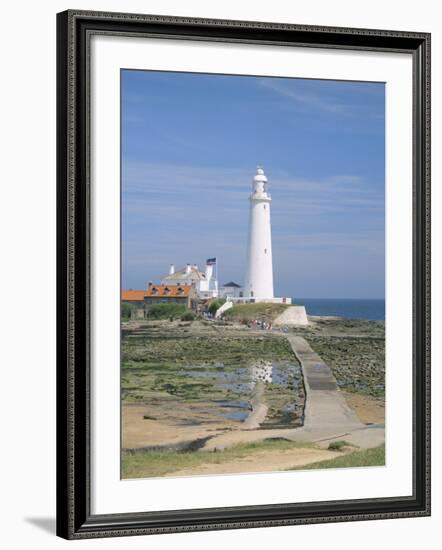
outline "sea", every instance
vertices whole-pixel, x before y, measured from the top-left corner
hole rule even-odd
[[[353,319],[376,320],[385,320],[385,299],[335,299],[303,298],[297,297],[292,299],[292,303],[304,305],[308,315],[329,316],[335,316]]]

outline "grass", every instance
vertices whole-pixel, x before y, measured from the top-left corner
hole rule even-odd
[[[289,306],[284,304],[260,303],[254,304],[244,304],[236,305],[226,311],[224,315],[228,320],[245,321],[259,320],[270,321],[274,320],[278,316]]]
[[[338,468],[367,467],[374,466],[385,466],[385,446],[382,445],[378,447],[358,451],[333,459],[312,463],[301,467],[297,467],[290,469],[293,470],[319,469]]]
[[[281,439],[271,439],[259,442],[240,444],[222,451],[214,452],[168,451],[148,451],[144,452],[122,451],[122,479],[160,477],[187,468],[195,468],[202,465],[211,464],[222,464],[238,459],[250,457],[253,452],[260,451],[269,451],[286,450],[300,448],[311,448],[315,446],[306,442],[293,442]],[[288,470],[322,469],[380,466],[385,465],[385,445],[374,448],[357,451],[329,460],[325,460],[302,466],[292,468]]]
[[[245,458],[257,451],[270,451],[312,447],[312,444],[292,442],[280,439],[271,439],[253,443],[240,444],[222,451],[211,452],[148,451],[144,452],[122,451],[122,477],[126,479],[130,478],[153,477],[163,476],[185,468],[190,468],[208,464],[222,464],[237,459]]]

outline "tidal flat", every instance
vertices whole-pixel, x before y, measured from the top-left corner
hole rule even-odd
[[[242,330],[215,324],[168,322],[155,323],[145,322],[123,331],[122,366],[122,404],[139,404],[150,411],[145,413],[145,420],[173,421],[174,415],[178,423],[190,426],[215,425],[229,423],[228,428],[245,421],[258,404],[265,403],[267,414],[261,426],[291,426],[302,425],[304,401],[304,391],[300,366],[285,338],[266,334],[258,335]],[[184,410],[187,418],[179,418]]]
[[[313,317],[309,327],[268,331],[252,329],[238,322],[192,321],[130,321],[123,324],[121,383],[123,437],[123,477],[154,477],[159,475],[155,462],[158,456],[171,453],[174,466],[167,475],[182,471],[180,456],[187,465],[184,454],[193,453],[202,447],[207,440],[221,433],[248,429],[247,424],[259,409],[264,412],[250,429],[295,428],[303,425],[305,397],[301,368],[286,338],[287,332],[301,335],[331,368],[340,388],[350,397],[354,396],[366,423],[383,420],[385,381],[384,340],[384,324],[376,321],[361,321]],[[285,448],[283,459],[281,446],[270,446],[266,452],[275,465],[290,462]],[[304,464],[295,461],[295,456],[314,456],[295,447],[293,467]],[[204,471],[205,458],[200,456],[195,474]],[[227,470],[239,467],[229,463]],[[150,456],[153,470],[149,471]]]

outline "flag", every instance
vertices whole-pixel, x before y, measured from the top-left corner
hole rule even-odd
[[[206,260],[206,265],[211,266],[216,265],[216,257],[214,258],[210,258]]]

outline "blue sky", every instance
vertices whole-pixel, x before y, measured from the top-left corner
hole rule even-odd
[[[275,295],[321,298],[382,298],[384,294],[384,267],[385,111],[384,84],[353,82],[123,70],[122,76],[122,288],[144,288],[148,280],[159,281],[173,262],[178,268],[188,263],[204,264],[206,258],[217,256],[221,283],[233,280],[241,284],[244,280],[248,216],[248,197],[257,164],[264,167],[272,199],[271,210]]]

